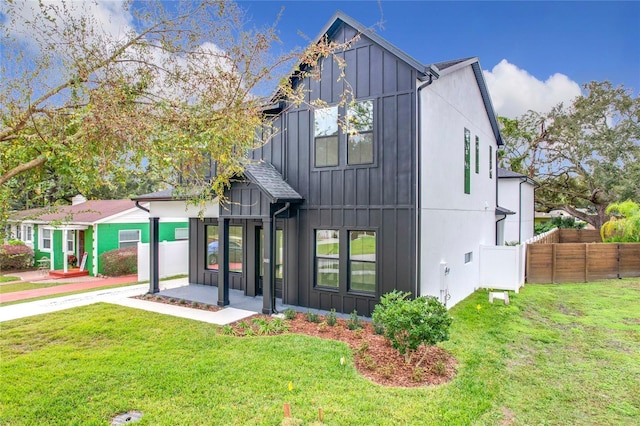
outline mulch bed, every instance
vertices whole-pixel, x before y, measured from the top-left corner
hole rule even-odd
[[[346,342],[354,352],[355,365],[361,374],[374,382],[385,386],[402,387],[417,387],[442,384],[450,381],[456,374],[457,361],[452,355],[441,347],[435,346],[428,347],[423,345],[413,354],[411,363],[407,363],[404,356],[399,353],[384,337],[375,333],[372,324],[366,321],[361,322],[362,328],[355,330],[350,330],[347,325],[347,321],[343,319],[337,319],[337,323],[333,326],[329,326],[321,315],[318,322],[308,321],[304,313],[297,313],[294,319],[286,320],[289,325],[289,332]],[[173,298],[144,295],[135,298],[186,307],[216,311],[220,310],[219,306],[197,304]],[[263,318],[267,320],[272,320],[269,316],[257,314],[254,316],[232,324],[236,336],[243,336],[246,331],[246,323],[251,324],[252,318]],[[424,357],[423,361],[416,368],[416,362]],[[243,323],[244,327],[237,324]]]

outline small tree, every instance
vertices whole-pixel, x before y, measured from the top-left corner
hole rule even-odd
[[[400,353],[404,355],[407,363],[411,362],[412,356],[421,344],[432,345],[449,339],[449,330],[452,320],[445,306],[432,296],[424,296],[414,299],[410,299],[411,293],[395,290],[382,296],[380,303],[374,309],[372,320],[384,328],[384,335]],[[424,360],[423,356],[416,364],[417,367]]]
[[[640,205],[630,200],[619,203],[613,203],[606,208],[606,213],[614,216],[601,227],[601,235],[604,242],[640,242]]]

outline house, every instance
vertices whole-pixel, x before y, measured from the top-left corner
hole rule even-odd
[[[189,221],[190,260],[189,273],[190,283],[218,286],[218,305],[229,305],[229,289],[238,289],[251,296],[263,296],[263,313],[273,313],[276,296],[286,304],[370,315],[382,295],[396,289],[418,295],[434,295],[450,307],[479,288],[479,246],[496,244],[497,182],[496,153],[503,141],[477,57],[424,65],[351,18],[338,11],[316,38],[345,42],[360,33],[360,38],[343,52],[346,79],[353,89],[354,102],[343,106],[338,102],[346,86],[331,58],[320,59],[320,80],[291,76],[291,84],[308,87],[307,102],[297,106],[286,99],[275,99],[263,112],[278,130],[267,144],[252,152],[241,182],[234,182],[226,195],[229,203],[211,202],[202,220],[193,214]],[[185,210],[184,202],[173,199],[169,193],[151,193],[134,199],[150,203],[152,225],[174,209]],[[337,122],[357,117],[357,134],[350,134]],[[157,273],[151,272],[151,292],[157,291]],[[328,106],[316,108],[309,106],[319,98]]]
[[[149,213],[130,200],[87,200],[81,196],[75,196],[71,205],[56,207],[52,209],[33,209],[15,212],[9,218],[9,230],[12,237],[20,240],[34,249],[36,264],[43,259],[49,259],[48,263],[52,271],[62,271],[67,274],[72,266],[69,261],[70,254],[77,259],[77,267],[82,263],[83,253],[87,254],[83,270],[94,276],[103,272],[99,257],[103,253],[114,249],[137,246],[138,242],[149,242]],[[158,239],[170,241],[188,238],[188,221],[177,217],[164,219]]]
[[[498,183],[499,205],[514,212],[514,214],[506,215],[504,221],[499,223],[499,235],[502,229],[502,234],[497,244],[508,243],[521,243],[528,240],[534,236],[535,196],[535,189],[540,185],[528,176],[506,169],[498,168]]]

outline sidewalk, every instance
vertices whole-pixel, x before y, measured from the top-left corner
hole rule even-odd
[[[256,314],[257,312],[228,307],[214,312],[137,299],[132,297],[144,294],[148,291],[149,284],[137,284],[128,286],[109,289],[101,289],[96,291],[15,304],[0,308],[0,322],[8,321],[102,302],[115,304],[131,308],[137,309],[194,320],[220,325],[225,325]],[[177,279],[160,281],[160,291],[186,286],[190,283],[186,277]],[[104,286],[107,280],[115,280],[115,279],[100,279],[82,283],[77,283],[54,287],[52,289],[81,285],[87,286],[94,285]],[[37,291],[51,289],[45,288]]]

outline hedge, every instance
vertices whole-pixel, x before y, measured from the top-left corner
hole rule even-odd
[[[8,244],[0,246],[0,270],[21,269],[25,269],[33,267],[34,263],[34,250],[23,244]]]
[[[137,247],[129,247],[127,248],[117,249],[102,253],[100,256],[100,263],[102,267],[103,274],[109,276],[117,276],[133,274],[137,273]]]

